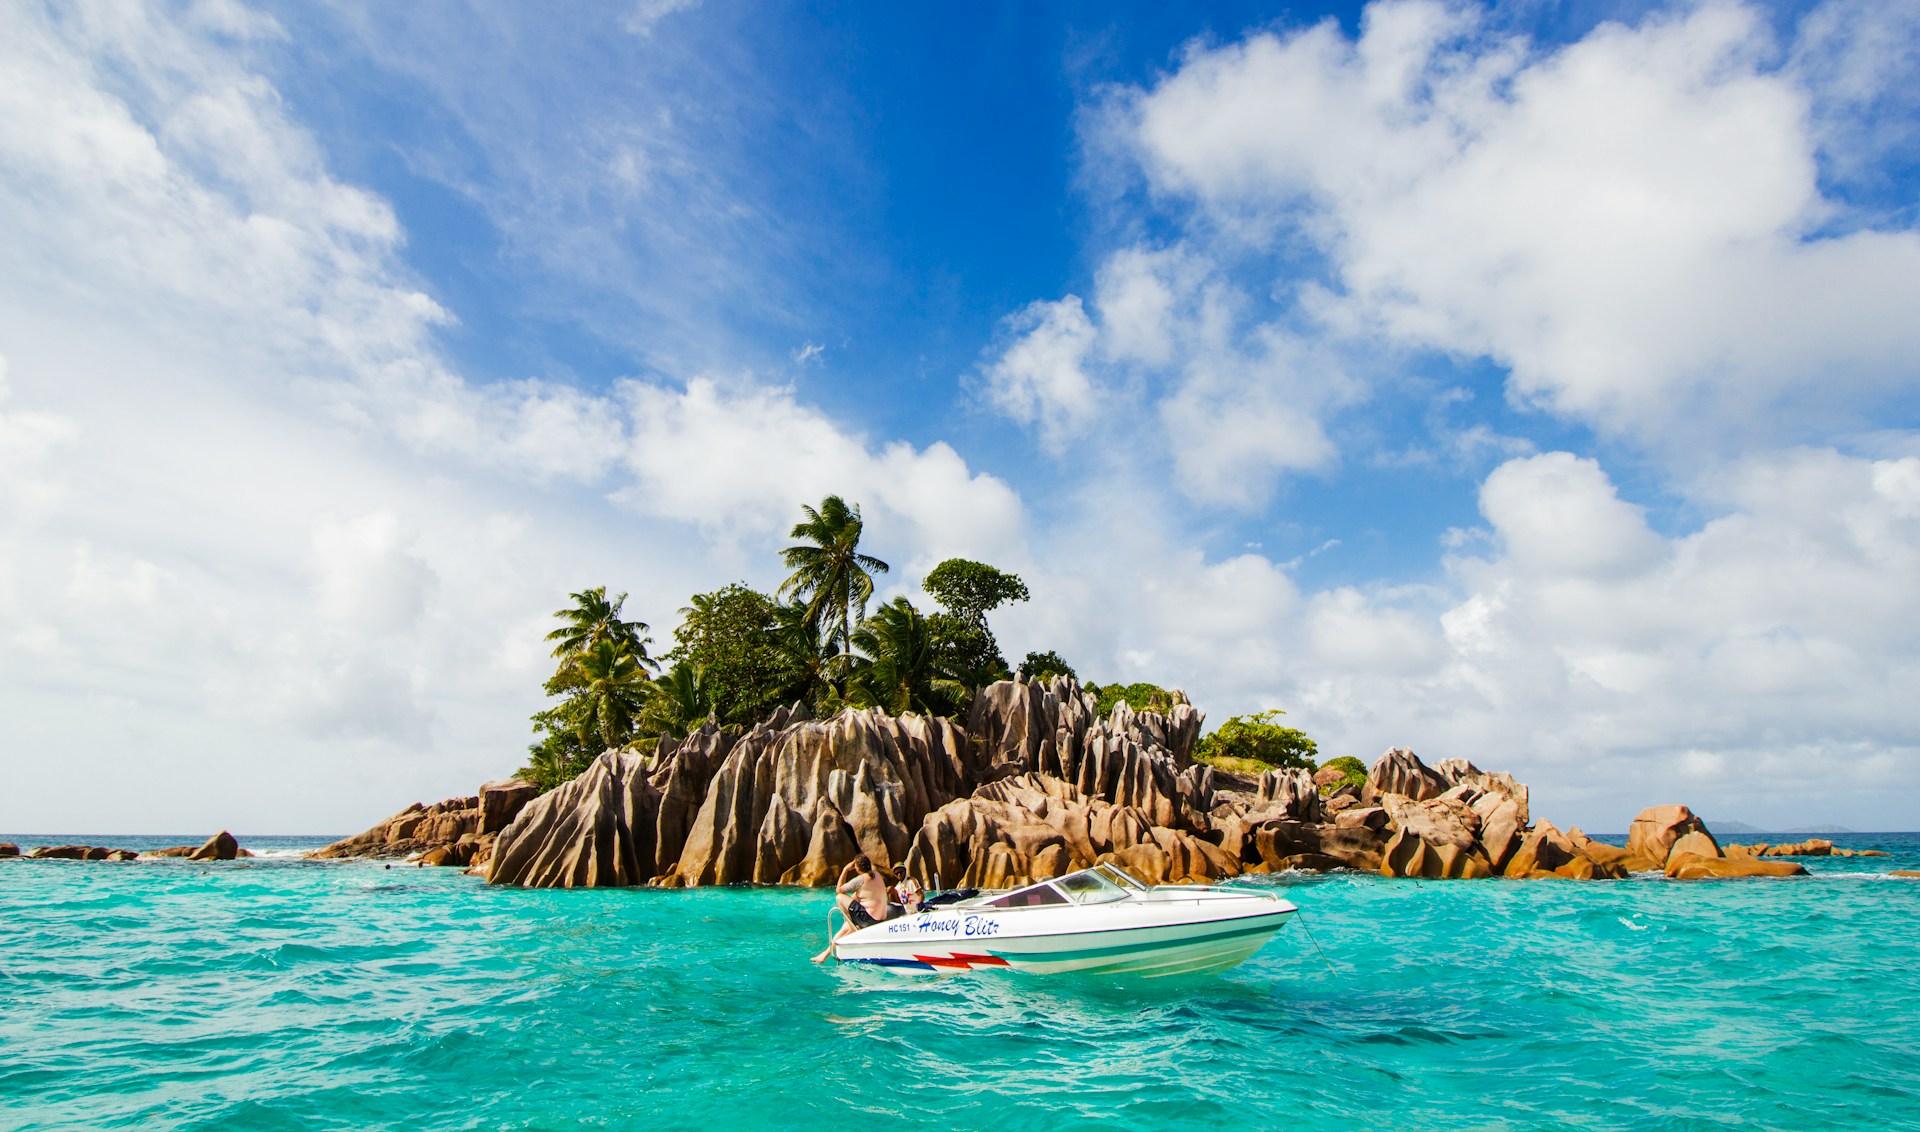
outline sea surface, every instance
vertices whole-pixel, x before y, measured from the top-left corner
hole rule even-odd
[[[490,888],[456,870],[297,860],[294,852],[327,839],[241,838],[265,857],[235,863],[0,861],[0,1129],[443,1129],[924,1127],[946,1129],[1900,1129],[1920,1129],[1920,882],[1884,875],[1920,865],[1920,834],[1835,836],[1840,845],[1889,849],[1894,858],[1806,860],[1813,878],[1780,881],[1416,882],[1347,875],[1273,878],[1305,912],[1251,961],[1225,975],[1157,981],[986,973],[935,980],[807,962],[827,931],[827,895],[786,889],[525,891]],[[70,841],[145,849],[199,839],[0,835],[26,845]]]

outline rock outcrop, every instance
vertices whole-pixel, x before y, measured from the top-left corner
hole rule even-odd
[[[422,864],[466,866],[484,858],[498,833],[540,792],[534,783],[518,778],[484,783],[476,795],[454,798],[430,805],[415,803],[359,835],[341,840],[307,855],[319,859],[345,858],[410,859]]]
[[[1877,857],[1890,856],[1887,852],[1869,849],[1859,850],[1837,847],[1829,840],[1816,838],[1796,843],[1782,843],[1778,844],[1756,843],[1744,845],[1732,844],[1725,846],[1725,854],[1730,857],[1776,857],[1799,856],[1864,857]]]
[[[541,887],[737,884],[828,885],[857,853],[908,871],[928,886],[1011,887],[1110,860],[1153,882],[1200,882],[1265,871],[1353,869],[1398,877],[1603,879],[1662,872],[1675,877],[1785,874],[1798,865],[1728,855],[1685,806],[1653,807],[1636,818],[1625,849],[1533,817],[1526,785],[1455,758],[1428,767],[1408,748],[1392,748],[1371,766],[1363,787],[1303,770],[1276,770],[1254,778],[1216,770],[1191,758],[1203,717],[1185,702],[1164,713],[1137,712],[1123,703],[1104,716],[1073,680],[1059,677],[1047,681],[1005,680],[979,692],[963,727],[949,720],[854,709],[815,721],[797,704],[746,730],[709,723],[651,752],[607,751],[577,778],[538,798],[529,783],[488,783],[477,796],[412,808],[316,856],[414,855],[419,863],[466,865],[493,883]]]

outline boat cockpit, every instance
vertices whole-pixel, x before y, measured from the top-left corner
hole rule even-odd
[[[1103,863],[1095,866],[998,895],[982,896],[961,902],[959,906],[1002,909],[1006,910],[1067,905],[1092,905],[1110,903],[1145,894],[1149,888],[1120,868],[1110,863]]]

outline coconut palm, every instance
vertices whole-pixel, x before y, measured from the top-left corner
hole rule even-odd
[[[858,654],[852,658],[849,680],[849,699],[864,706],[877,706],[896,714],[910,710],[934,716],[956,712],[968,694],[965,684],[944,666],[926,618],[903,597],[877,608],[871,617],[864,619],[851,637]]]
[[[564,623],[547,635],[546,640],[558,642],[551,655],[564,659],[578,656],[597,643],[610,642],[624,645],[629,655],[641,666],[651,669],[656,666],[645,650],[652,639],[646,635],[650,626],[642,622],[622,620],[620,616],[627,595],[623,593],[609,599],[604,586],[587,589],[570,595],[576,603],[573,607],[556,611],[553,615]]]
[[[638,731],[645,737],[641,746],[653,747],[663,738],[682,738],[714,715],[716,707],[711,689],[707,685],[704,665],[682,662],[651,683],[649,697],[638,719]]]
[[[775,698],[777,705],[804,702],[817,707],[824,692],[831,687],[831,679],[836,669],[844,667],[843,659],[831,634],[824,631],[820,623],[810,616],[804,606],[780,605],[775,608],[772,641],[781,658],[781,668],[785,681]]]
[[[838,625],[841,653],[851,653],[855,614],[863,615],[873,590],[872,573],[888,573],[889,564],[857,550],[863,527],[859,505],[849,505],[837,495],[826,496],[819,509],[803,506],[806,518],[792,528],[791,537],[807,540],[806,544],[791,546],[782,551],[782,561],[792,572],[780,588],[781,597],[790,595],[804,602],[809,617],[817,624]]]
[[[633,734],[635,720],[651,696],[652,684],[644,667],[623,641],[597,640],[575,656],[548,684],[548,694],[571,693],[565,709],[582,743],[598,742],[602,749],[624,746]]]

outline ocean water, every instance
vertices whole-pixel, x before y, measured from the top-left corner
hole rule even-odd
[[[1418,882],[1351,876],[1273,878],[1305,912],[1250,962],[1224,975],[1159,982],[987,973],[934,981],[807,962],[824,937],[831,900],[823,893],[771,890],[525,892],[490,888],[453,870],[297,860],[291,852],[326,839],[242,839],[281,854],[236,863],[0,861],[0,1129],[308,1129],[813,1128],[911,1124],[967,1129],[1782,1129],[1920,1128],[1920,882],[1886,877],[1889,868],[1920,868],[1920,835],[1858,835],[1837,842],[1893,850],[1895,858],[1807,861],[1817,876],[1793,881]],[[137,849],[195,839],[71,837]]]

